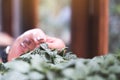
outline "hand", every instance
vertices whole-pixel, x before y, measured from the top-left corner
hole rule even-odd
[[[18,57],[22,54],[32,50],[40,44],[46,41],[46,36],[44,32],[40,29],[31,29],[33,30],[29,30],[24,33],[15,40],[11,47],[10,51],[8,55],[8,61],[12,61],[11,60]]]
[[[8,55],[8,61],[10,61],[15,58],[19,57],[20,55],[32,50],[40,45],[40,44],[45,42],[46,43],[47,43],[49,48],[51,49],[55,49],[62,50],[60,49],[65,48],[65,43],[60,39],[52,37],[45,35],[45,33],[40,29],[31,29],[33,30],[29,30],[24,33],[16,39],[12,45]]]

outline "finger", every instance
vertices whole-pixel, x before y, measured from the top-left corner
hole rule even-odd
[[[34,49],[36,45],[33,40],[29,38],[25,38],[22,43],[19,44],[23,47],[21,48],[27,48],[27,51],[33,50]],[[25,52],[26,52],[26,51],[25,50]]]
[[[33,30],[29,30],[24,33],[19,37],[18,37],[12,46],[12,47],[9,53],[10,53],[9,56],[9,58],[7,59],[12,60],[12,58],[16,58],[20,56],[22,54],[27,52],[28,51],[32,50],[39,44],[46,41],[46,36],[42,30],[38,29],[31,29]]]
[[[16,58],[20,56],[20,55],[29,51],[35,48],[36,44],[34,42],[31,38],[33,38],[29,35],[24,35],[23,33],[23,35],[17,38],[12,46],[8,56],[8,60],[10,61],[14,58]]]
[[[11,61],[13,59],[18,57],[24,53],[25,53],[34,49],[35,48],[35,44],[32,40],[24,39],[26,40],[22,40],[24,41],[22,42],[18,40],[17,40],[13,46],[12,47],[10,51],[8,56],[8,60]]]
[[[47,43],[49,48],[53,49],[57,49],[60,50],[64,48],[65,48],[65,43],[60,39],[51,37],[47,37],[46,43]]]
[[[25,52],[26,52],[34,49],[36,45],[35,42],[34,42],[32,37],[31,34],[27,33],[29,34],[23,34],[21,37],[20,35],[19,39],[15,42],[21,45],[20,46],[19,48],[21,48],[25,54]]]
[[[46,36],[43,32],[37,31],[39,32],[33,32],[33,40],[34,40],[36,44],[38,44],[42,43],[46,41]]]
[[[31,36],[31,37],[34,41],[36,44],[37,45],[46,41],[46,36],[44,32],[40,29],[33,29],[31,30],[30,30],[25,33],[24,34],[24,35],[28,35]]]

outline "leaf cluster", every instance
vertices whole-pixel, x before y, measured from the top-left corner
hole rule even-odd
[[[70,52],[66,53],[66,49],[64,49],[60,51],[56,50],[57,49],[52,50],[48,48],[47,44],[43,43],[45,44],[40,45],[40,47],[35,49],[34,50],[23,55],[21,57],[14,60],[10,62],[4,64],[0,64],[0,80],[38,80],[118,80],[120,79],[119,74],[120,76],[120,54],[110,54],[102,56],[98,56],[91,59],[78,58],[73,54]]]

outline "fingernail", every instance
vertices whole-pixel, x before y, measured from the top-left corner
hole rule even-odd
[[[37,37],[37,39],[39,42],[42,38],[41,37]]]
[[[25,44],[30,45],[31,44],[31,40],[30,40],[26,38],[23,42]]]
[[[22,46],[24,49],[26,47],[24,43],[23,42],[19,44],[21,45],[19,46]]]
[[[31,40],[30,40],[26,38],[22,43],[19,44],[24,48],[25,48],[29,45],[31,44]]]
[[[35,39],[36,42],[39,42],[44,39],[42,37],[38,37],[36,38]]]

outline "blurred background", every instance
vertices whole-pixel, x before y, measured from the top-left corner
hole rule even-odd
[[[40,25],[39,25],[41,29],[45,31],[46,33],[47,34],[51,36],[58,37],[64,40],[67,46],[70,45],[70,38],[71,34],[70,36],[71,32],[70,28],[71,24],[70,22],[71,20],[71,0],[50,0],[52,1],[48,0],[40,0],[39,9],[39,20],[40,24],[39,22]]]
[[[110,0],[109,11],[109,52],[115,52],[115,51],[120,49],[120,0]]]
[[[87,19],[86,17],[84,19],[82,18],[80,17],[84,15],[84,13],[82,11],[88,11],[88,9],[87,8],[91,7],[92,8],[94,6],[88,6],[85,8],[86,6],[84,4],[88,4],[89,3],[92,5],[95,0],[89,0],[91,1],[85,0],[86,1],[74,0],[75,1],[69,0],[37,0],[37,2],[34,2],[34,0],[28,1],[30,0],[5,0],[0,0],[0,31],[8,33],[9,37],[8,38],[11,36],[13,39],[17,37],[24,32],[29,29],[35,28],[36,26],[42,29],[47,34],[51,36],[58,37],[64,40],[67,46],[71,48],[71,45],[74,44],[72,41],[72,40],[75,42],[76,46],[78,42],[78,45],[82,45],[84,47],[88,42],[90,43],[93,38],[92,39],[88,39],[92,37],[90,35],[89,38],[85,38],[85,40],[87,39],[86,43],[85,41],[86,44],[79,44],[78,40],[79,41],[81,39],[84,41],[84,37],[74,41],[74,36],[78,36],[82,32],[77,31],[77,26],[80,24],[84,23],[84,20],[85,19]],[[109,6],[107,7],[109,11],[109,44],[108,53],[113,53],[117,51],[119,51],[120,47],[120,0],[106,0],[109,4]],[[80,23],[75,20],[73,21],[71,21],[75,18],[74,17],[79,18],[78,20],[82,19],[80,22],[82,23]],[[79,11],[79,6],[82,6],[82,2],[81,4],[82,1],[84,6],[84,8],[80,8],[81,11]],[[93,49],[91,48],[91,44],[89,44],[90,46],[86,48],[86,49],[89,53],[89,49],[87,49],[88,48]],[[80,48],[83,50],[81,46],[79,47],[80,46],[74,47],[73,45],[73,48]],[[93,17],[93,21],[95,21],[97,18],[94,17],[94,15],[92,15]],[[74,29],[73,26],[73,22],[76,23],[77,22],[76,26],[74,24]],[[87,26],[93,24],[93,23],[86,22],[89,23]],[[73,33],[79,32],[79,34],[77,35]],[[90,13],[91,15],[92,13],[92,9],[91,9]],[[91,28],[86,28],[86,30],[89,30]],[[74,15],[78,13],[79,14],[80,12],[80,15]],[[100,7],[102,10],[102,5],[100,5]],[[85,17],[86,16],[88,16],[88,14],[85,14]],[[73,5],[74,7],[75,5],[76,9],[74,9]],[[79,31],[85,31],[83,30],[85,29],[81,30]],[[2,40],[1,36],[0,39],[1,40]],[[6,43],[8,42],[6,41],[4,42]],[[104,0],[100,0],[103,1],[104,3]],[[90,20],[91,22],[92,20],[92,19]],[[89,34],[88,31],[87,34]],[[79,50],[78,50],[79,52],[81,51]],[[75,29],[74,31],[72,30]],[[1,43],[4,43],[2,42],[0,42]],[[20,4],[21,2],[21,6]],[[96,38],[95,40],[97,40]],[[2,45],[4,44],[0,44]],[[97,1],[96,2],[97,4]],[[38,7],[35,7],[36,6]],[[84,28],[84,25],[83,26]]]
[[[43,30],[47,32],[46,33],[52,36],[54,36],[59,37],[65,41],[67,45],[70,45],[70,41],[72,40],[70,40],[71,32],[70,28],[71,22],[70,24],[71,18],[71,0],[51,0],[53,1],[47,0],[41,0],[39,7],[40,25]],[[110,1],[109,4],[109,52],[111,53],[115,52],[120,49],[120,0],[108,0]]]

